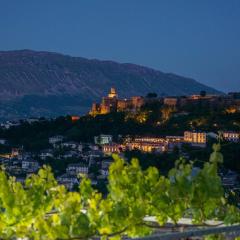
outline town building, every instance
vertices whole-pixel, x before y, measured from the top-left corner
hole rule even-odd
[[[26,121],[26,122],[30,124],[35,123],[40,121],[39,118],[28,118],[24,120]]]
[[[70,175],[66,173],[62,175],[58,177],[57,176],[57,180],[60,185],[64,185],[68,190],[73,190],[74,186],[78,185],[79,183],[78,178],[76,176]]]
[[[7,140],[5,139],[0,139],[0,144],[2,145],[6,145],[7,144]]]
[[[172,152],[173,150],[177,148],[177,149],[181,149],[182,145],[184,142],[184,137],[182,136],[166,136],[165,138],[168,144],[167,150],[169,151],[167,152]]]
[[[77,151],[71,150],[69,151],[65,151],[64,154],[61,155],[61,157],[65,159],[72,158],[78,158],[79,156],[79,152]]]
[[[145,142],[150,143],[164,143],[165,141],[165,139],[164,138],[156,137],[146,137],[142,136],[144,137],[135,137],[133,141],[137,143],[147,143]]]
[[[180,100],[176,97],[168,97],[164,98],[164,105],[171,106],[172,107],[176,107],[178,105],[179,101]]]
[[[37,171],[39,168],[39,164],[36,160],[32,159],[25,159],[23,160],[22,161],[22,169],[27,172],[29,173],[33,173]]]
[[[6,170],[12,175],[16,176],[17,175],[23,175],[25,173],[21,166],[18,164],[10,164],[6,166]]]
[[[167,144],[163,142],[164,143],[158,143],[142,142],[137,142],[133,141],[126,144],[126,147],[130,150],[139,150],[145,152],[159,152],[159,153],[167,151]]]
[[[165,139],[169,142],[183,142],[184,141],[184,137],[182,136],[166,136]]]
[[[52,158],[54,155],[53,154],[53,150],[51,149],[44,149],[46,150],[42,150],[39,155],[40,159],[45,160],[48,158]]]
[[[16,158],[20,160],[22,159],[23,155],[23,148],[12,148],[11,154],[11,158]]]
[[[239,142],[240,140],[240,132],[226,131],[225,131],[221,134],[223,135],[223,139],[230,142]]]
[[[95,151],[99,150],[99,146],[95,144],[88,144],[89,149]]]
[[[132,105],[132,100],[130,99],[119,99],[117,102],[117,110],[120,111],[125,111],[127,109],[131,109]]]
[[[230,170],[229,169],[226,173],[222,174],[221,175],[222,183],[225,188],[228,187],[226,188],[231,188],[233,189],[237,187],[235,186],[239,186],[239,179],[238,181],[239,176],[238,173]]]
[[[101,168],[100,171],[100,178],[103,179],[107,178],[109,175],[109,168]]]
[[[123,151],[124,146],[121,144],[111,143],[113,144],[106,144],[102,146],[102,150],[104,154],[106,154],[119,153]]]
[[[78,143],[73,141],[69,141],[71,142],[65,142],[61,143],[61,147],[64,147],[72,149],[77,149],[78,147]]]
[[[63,141],[63,136],[59,135],[55,136],[53,136],[49,138],[49,143],[53,145],[57,143],[59,143]]]
[[[74,122],[78,121],[80,118],[80,116],[71,116],[71,121]]]
[[[104,145],[104,144],[108,144],[112,143],[112,135],[106,135],[102,134],[98,136],[93,137],[95,138],[94,139],[95,144]]]
[[[193,146],[205,147],[207,142],[207,134],[205,132],[189,131],[185,131],[184,134],[184,142],[189,143]]]
[[[97,160],[103,156],[103,152],[100,150],[92,150],[88,152],[88,159],[89,165],[90,165]]]
[[[167,142],[164,138],[156,137],[146,137],[142,136],[144,137],[136,137],[132,139],[130,138],[126,138],[125,141],[125,145],[127,149],[132,150],[139,150],[145,152],[162,152],[167,151]]]
[[[20,125],[21,124],[20,121],[8,121],[4,123],[1,123],[1,127],[5,129],[10,129],[12,127],[16,127]]]
[[[103,159],[101,162],[101,169],[108,169],[113,162],[113,159],[108,157],[108,158]]]
[[[133,96],[132,98],[131,96],[132,108],[135,110],[141,108],[145,103],[145,99],[141,96]]]
[[[67,168],[66,169],[66,173],[70,175],[74,175],[77,176],[80,174],[88,175],[89,168],[87,164],[79,163],[75,163],[77,164],[68,164]]]

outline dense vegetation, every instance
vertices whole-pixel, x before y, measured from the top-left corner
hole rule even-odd
[[[169,219],[173,222],[174,228],[179,229],[178,222],[182,217],[192,218],[192,223],[199,227],[207,225],[206,221],[210,219],[220,220],[227,224],[240,223],[240,213],[239,209],[229,204],[224,196],[224,192],[217,172],[218,166],[223,160],[219,145],[214,145],[210,158],[196,174],[193,170],[193,163],[187,163],[182,159],[177,160],[175,168],[170,170],[167,177],[162,176],[154,166],[142,171],[136,158],[129,163],[114,155],[115,161],[110,167],[109,184],[109,195],[105,198],[91,187],[91,183],[87,178],[82,179],[78,192],[67,192],[64,186],[58,185],[49,167],[42,168],[37,175],[32,175],[27,178],[24,186],[20,183],[16,182],[14,177],[8,177],[4,171],[0,171],[0,239],[14,239],[18,237],[30,239],[85,239],[98,236],[104,239],[119,239],[126,235],[130,237],[144,236],[152,233],[156,227],[164,229]],[[145,220],[145,216],[155,216],[158,225],[153,225]]]

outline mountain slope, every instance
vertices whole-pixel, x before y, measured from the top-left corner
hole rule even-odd
[[[145,67],[132,64],[120,64],[115,62],[109,61],[90,60],[78,57],[72,57],[50,52],[39,52],[28,50],[22,50],[20,51],[14,51],[0,52],[0,115],[8,113],[15,112],[16,116],[40,115],[42,114],[51,115],[71,113],[80,113],[87,110],[93,100],[98,100],[107,93],[110,87],[113,86],[118,90],[120,97],[126,97],[134,95],[145,95],[149,92],[154,92],[165,95],[185,95],[198,93],[202,90],[212,93],[219,93],[214,89],[206,86],[194,80],[172,74],[168,74]]]

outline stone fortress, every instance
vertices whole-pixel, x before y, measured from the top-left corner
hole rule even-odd
[[[111,112],[128,111],[126,110],[133,111],[134,111],[140,108],[144,103],[144,97],[138,96],[134,96],[128,99],[127,98],[123,99],[119,99],[115,88],[112,87],[109,92],[108,96],[102,98],[102,99],[101,103],[93,103],[92,107],[89,113],[89,114],[94,116],[100,114],[106,114]]]

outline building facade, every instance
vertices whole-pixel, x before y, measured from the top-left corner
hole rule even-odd
[[[189,143],[194,146],[205,146],[207,142],[207,134],[204,132],[189,131],[185,131],[184,134],[184,142]]]
[[[94,143],[97,144],[101,145],[108,144],[112,143],[112,135],[106,135],[102,134],[98,136],[95,136],[94,139]]]
[[[230,142],[239,142],[240,140],[240,134],[239,132],[227,131],[225,132],[223,132],[223,139]]]
[[[89,113],[90,115],[95,116],[101,114],[107,114],[111,112],[124,111],[131,110],[135,110],[140,108],[144,103],[144,98],[139,96],[135,96],[130,98],[131,99],[119,99],[116,91],[115,88],[111,88],[109,93],[108,96],[102,98],[102,99],[101,103],[94,103],[93,102],[92,107]]]

